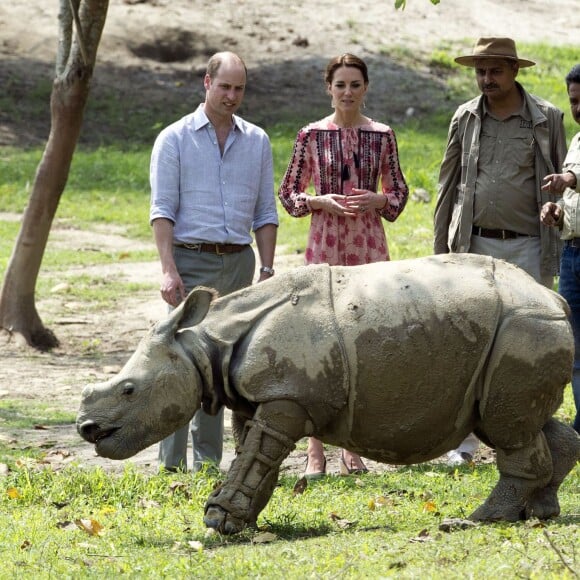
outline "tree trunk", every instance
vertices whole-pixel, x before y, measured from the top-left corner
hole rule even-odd
[[[51,93],[51,129],[43,155],[38,167],[28,205],[24,213],[21,227],[5,275],[0,296],[0,327],[19,340],[41,350],[48,350],[58,345],[58,339],[52,331],[44,326],[37,311],[35,301],[35,288],[52,223],[68,178],[70,167],[80,132],[99,42],[106,18],[109,0],[61,0],[59,47],[57,59],[57,73]],[[73,21],[77,32],[74,43],[72,39]]]

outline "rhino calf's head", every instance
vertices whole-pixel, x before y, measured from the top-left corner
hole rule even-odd
[[[99,455],[113,459],[126,459],[169,435],[188,422],[201,405],[203,385],[201,375],[192,357],[193,348],[184,349],[181,338],[205,317],[214,294],[210,289],[198,288],[193,291],[182,304],[171,313],[167,320],[157,323],[141,341],[137,349],[118,375],[105,382],[86,386],[83,390],[80,408],[77,417],[77,430],[83,438],[94,445]]]

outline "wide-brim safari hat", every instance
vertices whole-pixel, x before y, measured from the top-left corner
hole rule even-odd
[[[461,65],[472,67],[476,66],[474,61],[486,58],[503,58],[513,60],[518,62],[521,68],[534,66],[536,63],[530,60],[519,58],[517,54],[515,43],[511,38],[498,38],[490,37],[488,38],[479,38],[476,43],[472,54],[455,58],[455,62]]]

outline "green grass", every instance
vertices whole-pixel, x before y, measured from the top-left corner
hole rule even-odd
[[[40,403],[33,401],[15,401],[0,399],[0,426],[4,429],[29,429],[39,425],[48,426],[74,422],[75,416],[69,413],[57,409],[46,403]]]
[[[330,477],[309,486],[303,494],[293,494],[296,477],[282,477],[270,503],[259,518],[257,530],[248,530],[234,537],[208,534],[202,522],[204,500],[218,481],[209,474],[145,476],[128,467],[121,475],[111,476],[98,469],[87,470],[71,467],[57,474],[27,460],[0,481],[0,511],[11,525],[0,526],[0,555],[4,557],[3,577],[100,577],[122,574],[131,577],[285,578],[352,578],[373,577],[486,578],[490,577],[573,578],[572,571],[580,566],[580,529],[577,515],[566,515],[546,524],[534,521],[511,524],[482,525],[449,533],[438,529],[445,518],[463,517],[481,503],[498,476],[493,465],[454,469],[432,464],[403,467],[396,471],[353,478]],[[578,471],[566,480],[560,495],[564,514],[574,513],[580,480]],[[89,526],[101,528],[99,535],[91,535]]]
[[[0,578],[107,578],[121,576],[133,578],[418,578],[577,578],[580,573],[580,468],[576,468],[566,480],[560,494],[563,515],[548,523],[493,524],[447,533],[437,529],[443,518],[466,516],[484,500],[498,477],[494,464],[453,470],[430,463],[357,478],[329,477],[308,487],[304,494],[293,494],[296,477],[282,477],[270,503],[259,518],[259,532],[249,530],[233,538],[207,533],[202,521],[204,500],[218,482],[212,474],[146,475],[129,467],[119,476],[73,466],[58,470],[48,469],[42,449],[20,449],[0,436],[0,460],[9,470],[0,477]],[[139,242],[152,239],[148,219],[149,191],[148,180],[149,148],[128,141],[124,147],[78,148],[56,218],[61,226],[99,232],[108,227]],[[401,163],[411,189],[424,188],[432,195],[430,203],[410,202],[398,221],[385,225],[393,260],[430,254],[437,175],[451,115],[458,103],[478,94],[472,70],[452,65],[452,56],[472,46],[443,44],[426,59],[445,78],[446,97],[426,114],[394,127],[398,138]],[[519,53],[539,61],[538,67],[521,72],[520,80],[529,91],[552,101],[566,111],[566,127],[569,139],[578,129],[570,119],[563,77],[577,58],[577,48],[520,45]],[[156,260],[155,251],[97,251],[90,247],[74,252],[49,240],[38,284],[38,299],[45,298],[62,279],[59,273],[79,266]],[[42,151],[5,148],[0,151],[0,212],[18,214],[24,210]],[[61,291],[85,308],[111,308],[117,297],[146,288],[83,272],[66,277],[69,286]],[[29,401],[0,400],[0,427],[3,431],[72,423],[74,418],[56,409]],[[276,184],[282,179],[299,125],[286,124],[267,127],[273,144]],[[304,251],[309,219],[293,219],[280,208],[279,244],[291,253]],[[9,217],[0,220],[0,277],[4,272],[20,224]],[[559,418],[569,423],[575,410],[569,388]],[[92,519],[102,527],[100,535],[92,535],[74,523]],[[391,47],[384,52],[411,63],[417,55]],[[99,345],[87,342],[84,353],[98,357]],[[271,543],[260,543],[266,531],[273,534]],[[0,97],[3,111],[12,107]]]

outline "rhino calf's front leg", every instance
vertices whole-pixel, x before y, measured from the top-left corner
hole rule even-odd
[[[204,521],[207,526],[227,534],[237,533],[248,525],[254,525],[258,516],[269,500],[276,484],[281,463],[295,447],[295,442],[310,432],[308,415],[300,405],[289,401],[279,401],[261,404],[253,419],[246,422],[245,431],[240,452],[234,460],[223,485],[210,495],[206,504]]]

